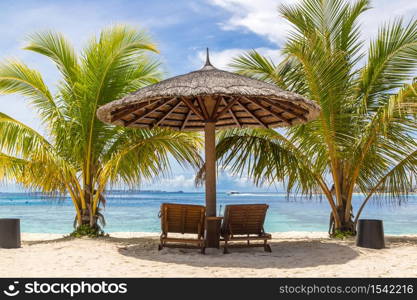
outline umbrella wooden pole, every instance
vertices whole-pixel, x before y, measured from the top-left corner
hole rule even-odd
[[[206,175],[205,182],[206,202],[207,216],[216,216],[216,164],[215,141],[215,122],[205,122],[205,159]]]
[[[219,248],[220,230],[221,218],[216,217],[216,164],[215,141],[215,122],[205,122],[205,152],[206,174],[205,182],[206,200],[206,215],[206,246],[209,248]]]

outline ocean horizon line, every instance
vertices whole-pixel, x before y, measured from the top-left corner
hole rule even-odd
[[[311,193],[305,194],[295,192],[289,193],[282,191],[270,192],[272,191],[217,191],[216,194],[230,194],[230,196],[246,195],[255,194],[284,195],[296,196],[305,197],[317,195],[325,195],[324,193],[320,192]],[[114,190],[108,190],[104,192],[105,195],[124,194],[147,193],[153,193],[182,194],[205,194],[205,191],[187,191],[179,190],[175,191],[155,190],[122,190],[116,189]],[[68,194],[48,193],[39,191],[0,191],[0,195],[14,194],[19,195],[44,195],[50,197],[70,197],[70,195]],[[417,191],[412,191],[400,193],[406,195],[416,195]],[[385,192],[381,192],[374,195],[376,196],[387,195],[391,193]],[[354,192],[353,195],[366,195],[365,193],[359,192]]]

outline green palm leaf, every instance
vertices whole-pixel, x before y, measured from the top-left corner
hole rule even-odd
[[[124,96],[143,86],[159,81],[162,75],[155,54],[158,52],[155,45],[145,33],[128,26],[117,25],[104,29],[98,37],[93,37],[78,56],[71,45],[61,34],[47,31],[31,35],[26,49],[44,55],[53,61],[60,72],[61,77],[57,84],[55,95],[51,93],[38,72],[17,61],[7,61],[0,65],[0,94],[19,94],[27,98],[40,114],[46,128],[46,138],[32,129],[4,114],[0,114],[0,165],[0,175],[2,179],[14,180],[29,189],[55,193],[62,195],[70,194],[77,216],[76,220],[77,226],[87,225],[98,231],[97,219],[103,220],[99,206],[105,202],[104,191],[113,184],[125,184],[131,187],[153,177],[169,174],[171,158],[178,161],[180,165],[197,167],[201,165],[199,150],[201,146],[201,137],[194,133],[182,133],[159,129],[149,130],[135,130],[111,126],[100,122],[96,117],[96,112],[99,106]]]
[[[316,121],[275,132],[271,130],[239,130],[228,132],[220,135],[217,147],[220,164],[238,174],[250,176],[256,184],[266,183],[285,182],[289,191],[293,191],[310,194],[320,189],[327,199],[332,209],[333,231],[338,230],[349,232],[355,231],[352,215],[352,196],[354,191],[361,191],[366,194],[365,203],[375,194],[384,192],[384,199],[400,202],[404,200],[405,191],[410,190],[415,179],[415,152],[417,148],[415,137],[417,104],[417,86],[412,80],[417,68],[417,20],[406,24],[400,19],[382,26],[377,37],[370,44],[367,55],[361,39],[361,28],[358,22],[359,16],[369,8],[369,1],[319,0],[303,0],[296,4],[282,5],[279,10],[282,16],[290,22],[293,28],[283,48],[284,60],[277,64],[252,51],[235,58],[231,64],[237,73],[263,80],[299,93],[317,102],[321,108],[321,115]]]

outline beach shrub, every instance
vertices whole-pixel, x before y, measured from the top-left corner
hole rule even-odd
[[[332,233],[331,233],[330,237],[337,239],[343,239],[341,240],[352,237],[356,235],[356,232],[352,231],[348,231],[336,230]]]
[[[70,235],[72,237],[80,238],[81,237],[91,237],[89,238],[101,237],[105,236],[104,231],[99,227],[101,226],[96,225],[92,227],[89,225],[85,224],[77,227]]]
[[[417,70],[417,20],[405,21],[400,17],[379,27],[378,35],[365,44],[359,19],[371,7],[370,0],[349,1],[345,0],[301,0],[294,4],[282,4],[279,9],[280,15],[289,22],[292,27],[280,51],[281,61],[275,62],[253,50],[234,58],[230,66],[237,73],[274,84],[281,88],[300,94],[316,102],[322,108],[318,119],[308,123],[278,130],[268,129],[234,129],[220,132],[216,150],[219,164],[233,173],[251,177],[257,185],[283,183],[289,193],[301,194],[312,197],[319,194],[327,200],[331,207],[329,232],[332,236],[349,235],[356,232],[356,224],[366,204],[372,199],[379,201],[387,200],[398,204],[407,199],[407,193],[413,190],[413,183],[417,182],[417,144],[415,139],[417,106],[417,82],[414,78]],[[358,209],[351,206],[354,192],[363,194],[363,200]],[[287,116],[295,116],[296,112],[286,109],[284,104],[282,109]]]

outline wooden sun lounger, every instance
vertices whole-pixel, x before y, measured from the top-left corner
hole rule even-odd
[[[230,242],[239,241],[245,241],[248,243],[242,243],[234,245],[236,247],[264,247],[265,252],[271,252],[271,247],[267,244],[267,240],[271,239],[271,234],[265,233],[263,226],[267,210],[269,206],[265,204],[244,204],[240,205],[226,205],[224,213],[224,217],[221,229],[222,240],[224,243],[224,254],[229,253],[228,248]],[[251,244],[250,241],[263,241],[263,243],[255,243]]]
[[[162,233],[160,237],[160,244],[157,250],[161,250],[165,247],[185,247],[189,244],[193,244],[201,249],[201,253],[205,253],[204,227],[206,207],[199,205],[177,204],[162,203],[160,211],[161,225]],[[168,233],[197,234],[197,238],[192,238],[168,237]]]

